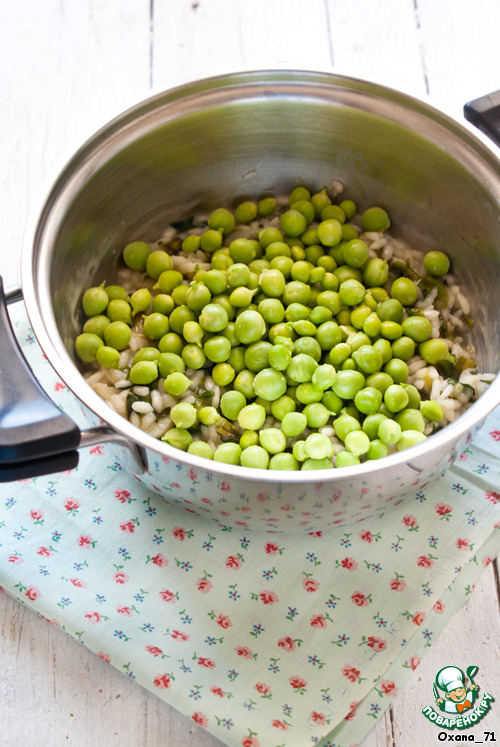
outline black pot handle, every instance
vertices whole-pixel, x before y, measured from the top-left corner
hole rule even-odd
[[[118,444],[128,467],[136,474],[141,474],[147,467],[147,458],[143,448],[107,425],[82,430],[62,411],[52,401],[41,387],[24,357],[13,331],[6,305],[22,299],[22,290],[17,287],[5,294],[0,276],[0,483],[50,474],[76,468],[79,460],[78,448],[84,448],[107,442]]]
[[[500,147],[500,90],[468,102],[464,107],[464,115],[467,120],[478,128],[482,132],[488,136],[496,145]]]
[[[0,482],[66,470],[76,467],[78,463],[77,447],[80,441],[80,431],[76,424],[52,402],[39,384],[24,357],[14,334],[7,310],[7,304],[2,281],[0,277]],[[16,300],[19,294],[15,292],[8,300]]]

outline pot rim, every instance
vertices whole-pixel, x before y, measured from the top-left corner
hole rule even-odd
[[[156,453],[159,457],[180,462],[194,468],[241,480],[311,484],[362,479],[383,472],[386,468],[412,464],[434,449],[453,448],[456,442],[484,420],[493,409],[500,404],[500,374],[496,375],[486,391],[462,415],[422,443],[383,458],[339,470],[278,471],[249,468],[212,461],[176,449],[145,433],[116,412],[90,387],[62,344],[52,310],[48,279],[39,287],[34,260],[36,240],[55,204],[71,182],[82,184],[93,170],[92,158],[103,144],[114,147],[120,141],[121,146],[134,125],[146,126],[159,108],[198,104],[220,91],[261,90],[261,95],[268,93],[269,86],[292,87],[295,94],[317,87],[324,91],[352,91],[353,87],[378,108],[394,104],[407,113],[421,116],[428,122],[445,129],[456,138],[456,142],[496,181],[500,200],[500,161],[494,151],[465,127],[433,106],[395,89],[365,80],[335,73],[283,68],[265,69],[219,74],[187,82],[168,90],[155,93],[128,108],[99,129],[78,148],[59,173],[38,214],[30,219],[21,255],[21,270],[24,299],[29,319],[36,337],[49,362],[81,403],[128,440]],[[416,473],[422,470],[414,466]]]

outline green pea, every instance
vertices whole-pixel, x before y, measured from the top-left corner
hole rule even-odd
[[[310,198],[310,200],[313,204],[315,208],[316,214],[316,218],[320,218],[322,210],[327,206],[331,204],[331,200],[325,187],[317,193],[313,194]]]
[[[388,213],[383,208],[374,206],[364,211],[361,217],[361,224],[363,231],[372,232],[385,232],[390,226],[390,219]]]
[[[404,277],[399,277],[392,283],[390,294],[392,298],[396,298],[402,304],[405,306],[412,306],[418,298],[418,289],[415,283],[410,278]]]
[[[268,467],[269,470],[291,471],[295,471],[300,469],[299,463],[292,454],[286,452],[282,452],[271,456]]]
[[[366,414],[372,414],[377,412],[382,404],[383,396],[381,392],[374,387],[365,387],[356,393],[354,400],[354,404],[361,413]]]
[[[305,382],[298,385],[295,390],[295,396],[297,401],[302,404],[307,405],[311,403],[317,403],[321,401],[323,397],[323,392],[314,386],[311,382]]]
[[[371,338],[375,338],[381,333],[382,323],[376,313],[372,311],[369,316],[367,316],[362,325],[363,332]],[[366,302],[366,296],[365,299]]]
[[[153,361],[148,361],[144,360],[136,363],[132,366],[129,373],[129,377],[133,384],[140,385],[148,385],[155,381],[158,376],[158,369],[157,364]]]
[[[252,240],[244,238],[239,238],[232,241],[229,246],[229,254],[234,263],[239,263],[250,264],[250,262],[256,258],[257,254],[256,246]]]
[[[425,400],[421,401],[419,406],[422,414],[427,420],[434,421],[440,421],[443,417],[443,412],[440,404],[433,400]]]
[[[221,462],[226,464],[239,465],[242,452],[242,447],[238,444],[229,442],[221,444],[217,447],[214,453],[214,461]]]
[[[381,370],[383,363],[383,359],[381,354],[373,345],[365,344],[353,351],[352,356],[356,363],[360,371],[364,374],[371,374]]]
[[[220,414],[215,407],[211,406],[203,406],[198,412],[198,416],[199,420],[202,425],[212,425],[217,423],[221,418]]]
[[[216,335],[206,340],[206,341],[203,347],[204,352],[209,361],[216,363],[227,361],[231,351],[231,343],[227,338],[221,335]]]
[[[202,368],[206,361],[206,356],[202,348],[195,344],[188,344],[184,346],[181,355],[181,359],[186,367],[197,370]]]
[[[203,277],[203,283],[209,290],[211,294],[216,295],[223,293],[226,289],[227,283],[225,271],[212,269],[207,271]]]
[[[164,388],[167,393],[173,396],[178,396],[184,393],[193,382],[180,371],[175,371],[167,375],[164,381]]]
[[[152,299],[150,291],[146,288],[141,288],[143,289],[139,289],[132,294],[130,298],[130,302],[132,309],[132,313],[134,316],[139,313],[142,313],[147,311],[151,305]]]
[[[349,306],[355,306],[361,303],[365,295],[365,287],[358,280],[350,278],[340,284],[338,293],[342,302],[343,303]]]
[[[235,346],[237,347],[232,347],[227,363],[231,366],[234,371],[236,375],[244,369],[245,369],[245,348],[242,346]],[[227,331],[225,329],[224,333]]]
[[[245,396],[247,400],[252,399],[256,396],[253,384],[255,376],[253,372],[247,369],[242,369],[237,375],[233,383],[233,389],[240,392]]]
[[[301,470],[305,471],[312,470],[316,470],[333,469],[333,464],[330,459],[326,458],[320,459],[308,458],[303,462],[301,466]]]
[[[125,263],[128,267],[134,270],[143,271],[146,269],[146,263],[151,251],[151,247],[147,243],[140,241],[128,243],[123,250],[122,256]]]
[[[348,451],[358,457],[367,453],[370,447],[370,440],[366,434],[361,430],[353,430],[348,433],[345,438],[345,446]]]
[[[342,300],[338,292],[331,290],[326,290],[319,293],[316,299],[317,306],[324,307],[328,309],[332,314],[333,316],[337,315],[340,311],[342,306]]]
[[[130,341],[132,334],[130,327],[125,323],[121,321],[116,321],[109,324],[104,331],[104,338],[107,345],[121,351],[126,348]]]
[[[210,254],[212,254],[216,251],[221,248],[223,241],[223,236],[220,230],[210,228],[201,235],[200,242],[200,246],[202,250]]]
[[[303,413],[297,412],[290,412],[285,414],[281,422],[281,428],[286,437],[295,437],[301,434],[307,428],[307,418]]]
[[[303,383],[311,381],[314,371],[317,367],[317,361],[309,355],[302,353],[294,356],[286,370],[287,375],[290,380],[297,383]]]
[[[383,395],[384,399],[384,403],[390,412],[395,413],[400,411],[407,407],[409,399],[409,396],[403,387],[397,384],[393,384],[387,388]]]
[[[280,217],[280,228],[285,235],[291,237],[297,237],[305,231],[308,222],[302,213],[295,209],[290,209],[282,214]]]
[[[267,217],[273,213],[276,207],[276,202],[275,198],[271,197],[266,197],[259,200],[258,205],[258,214],[263,217]]]
[[[418,343],[428,340],[432,334],[432,325],[429,319],[423,316],[409,316],[401,322],[404,336],[405,335]]]
[[[213,460],[214,454],[212,447],[207,443],[198,439],[197,441],[192,441],[187,448],[187,452],[192,455],[201,457]]]
[[[164,336],[168,332],[170,327],[168,318],[164,315],[158,312],[154,312],[149,315],[143,317],[143,329],[145,334],[151,339],[158,340]]]
[[[330,412],[320,400],[306,405],[303,410],[303,414],[306,418],[308,427],[313,428],[320,428],[326,425],[330,417]]]
[[[279,298],[266,298],[259,303],[257,309],[266,323],[271,324],[275,324],[281,322],[285,317],[285,309]]]
[[[357,209],[356,205],[354,201],[349,199],[347,199],[340,202],[340,207],[343,211],[347,219],[351,219],[356,215]]]
[[[236,420],[240,412],[247,403],[245,396],[240,392],[235,390],[225,391],[221,398],[220,404],[220,408],[223,415],[230,420]]]
[[[310,321],[317,326],[332,320],[332,312],[324,306],[315,306],[311,311],[309,318]]]
[[[155,250],[148,255],[145,268],[148,275],[153,279],[157,280],[163,272],[171,270],[173,266],[172,261],[168,253],[163,250]]]
[[[90,333],[96,335],[101,338],[101,342],[104,338],[104,330],[109,324],[111,320],[106,316],[101,314],[99,315],[93,316],[86,320],[83,326],[82,331],[84,333]]]
[[[285,394],[275,400],[271,402],[271,412],[274,417],[279,420],[282,421],[284,417],[287,413],[295,412],[296,408],[296,403],[294,399],[287,394]]]
[[[259,437],[257,432],[252,430],[247,430],[242,433],[239,443],[243,450],[251,446],[259,444]]]
[[[415,343],[410,337],[402,336],[392,342],[391,346],[392,352],[393,357],[398,358],[402,360],[407,361],[414,355],[415,351]]]
[[[186,253],[194,253],[200,249],[201,236],[195,234],[191,234],[184,239],[182,243],[182,250]]]
[[[116,285],[105,286],[105,290],[110,301],[118,299],[125,301],[129,301],[129,295],[125,288],[122,287],[122,286]]]
[[[382,322],[389,321],[397,322],[399,325],[403,321],[404,315],[404,309],[400,301],[394,298],[380,302],[376,312]]]
[[[425,268],[428,273],[436,277],[439,277],[447,274],[450,268],[450,261],[447,255],[440,251],[431,251],[424,255],[423,263]]]
[[[173,406],[170,411],[170,416],[177,428],[188,429],[194,425],[197,419],[197,414],[193,405],[185,402],[181,402]]]
[[[152,305],[152,311],[168,316],[174,308],[174,303],[173,299],[170,295],[166,294],[158,294],[153,298]]]
[[[387,418],[381,422],[378,429],[378,437],[385,445],[393,445],[397,444],[401,437],[402,432],[400,425],[390,418]]]
[[[252,445],[243,450],[240,459],[240,464],[245,467],[251,468],[264,469],[268,468],[270,458],[268,453],[261,445]]]
[[[208,224],[210,228],[219,231],[224,236],[226,236],[234,230],[235,224],[234,218],[231,212],[225,208],[216,208],[210,215],[208,219]]]
[[[312,380],[313,386],[320,390],[324,391],[333,386],[337,379],[337,373],[335,367],[328,363],[320,365],[313,371]]]
[[[337,468],[341,468],[345,467],[354,466],[360,464],[360,460],[357,456],[346,450],[339,452],[336,456],[336,464]]]
[[[261,446],[270,454],[274,455],[283,452],[286,447],[286,437],[280,428],[264,428],[259,433],[259,441]]]
[[[129,325],[132,325],[132,312],[130,304],[128,302],[121,299],[114,299],[108,303],[108,306],[106,312],[111,322],[118,321],[122,321]]]
[[[333,424],[334,429],[337,436],[340,440],[344,441],[348,433],[355,430],[361,430],[361,426],[359,421],[355,418],[347,414],[343,414],[338,417],[334,419]]]
[[[166,353],[161,353],[158,359],[158,367],[161,377],[166,378],[170,373],[177,372],[184,373],[185,369],[185,365],[183,360],[178,354],[168,352]]]
[[[153,288],[160,290],[162,293],[171,294],[174,289],[182,284],[183,280],[183,275],[178,271],[170,269],[162,272],[158,277],[157,282]]]
[[[226,387],[234,380],[236,373],[233,367],[227,362],[218,362],[212,370],[212,377],[215,383],[219,386]]]
[[[269,356],[272,345],[263,339],[248,346],[245,352],[244,360],[245,360],[245,367],[255,373],[269,367]]]
[[[371,258],[366,263],[363,269],[363,281],[367,287],[384,286],[388,279],[389,269],[387,261],[380,258]]]
[[[244,224],[248,224],[256,218],[258,211],[258,207],[256,203],[248,200],[241,203],[236,207],[235,212],[235,216],[236,222]]]
[[[104,367],[109,368],[119,368],[120,355],[119,351],[114,348],[101,344],[101,346],[97,349],[96,354],[96,359],[99,364]]]
[[[225,250],[218,250],[212,254],[210,262],[211,264],[211,269],[214,270],[224,272],[233,264],[233,260],[229,254],[229,252]]]
[[[387,362],[384,366],[383,371],[391,376],[395,384],[400,384],[404,383],[407,381],[409,374],[408,367],[405,361],[395,358],[393,358]]]
[[[329,219],[321,221],[317,227],[318,237],[322,245],[330,247],[337,245],[342,240],[342,225],[336,218],[329,218]]]
[[[109,299],[104,287],[104,282],[101,286],[88,288],[84,293],[82,299],[82,305],[85,315],[89,317],[103,314],[108,305]]]
[[[401,438],[397,442],[396,447],[398,451],[406,449],[410,447],[418,444],[426,440],[427,437],[422,433],[418,431],[414,430],[406,430],[401,434]]]
[[[349,345],[344,342],[342,342],[335,345],[331,350],[328,357],[330,363],[334,366],[341,366],[344,361],[350,357],[352,351]]]
[[[208,303],[202,310],[198,318],[198,321],[203,330],[210,332],[218,332],[222,330],[227,326],[229,319],[226,309],[218,303]]]
[[[445,340],[438,338],[433,338],[419,344],[419,353],[424,360],[429,364],[434,365],[440,361],[445,359],[449,349]]]
[[[363,422],[362,427],[363,432],[365,432],[371,441],[377,439],[379,426],[383,421],[387,419],[386,415],[380,412],[374,412],[376,413],[371,413],[366,416]]]
[[[235,324],[235,335],[242,344],[248,345],[262,339],[266,331],[266,324],[259,312],[252,310],[246,310],[238,315]],[[203,324],[200,316],[200,324]],[[202,313],[206,311],[206,306]]]
[[[360,371],[350,370],[342,370],[337,372],[337,378],[332,387],[333,391],[340,397],[345,400],[352,400],[358,391],[364,387],[365,383],[365,377]]]
[[[366,460],[372,460],[379,459],[387,456],[388,452],[388,446],[384,442],[379,439],[374,439],[370,441],[370,446],[366,454]]]
[[[384,321],[381,325],[381,334],[383,338],[392,341],[394,341],[403,336],[403,329],[401,325],[396,322],[390,321]]]
[[[320,217],[322,221],[334,218],[342,224],[344,224],[346,220],[346,215],[343,209],[338,205],[331,204],[326,206],[322,209]]]
[[[360,239],[356,238],[347,242],[344,247],[344,262],[351,267],[358,268],[362,268],[368,259],[369,253],[368,245]]]
[[[324,434],[318,433],[311,433],[305,440],[305,449],[307,454],[310,459],[319,460],[328,459],[332,457],[334,452],[333,444],[329,437]]]
[[[395,415],[394,419],[400,426],[402,431],[412,430],[419,431],[423,433],[425,429],[425,420],[423,415],[420,410],[407,407]]]
[[[268,265],[267,269],[276,270],[280,271],[287,280],[291,277],[291,272],[294,265],[294,261],[291,257],[281,256],[277,256],[272,258]]]
[[[140,361],[157,361],[160,356],[160,352],[157,348],[151,347],[145,347],[138,350],[135,354],[133,360],[133,364],[134,364]]]
[[[186,451],[193,440],[192,436],[187,429],[179,428],[170,428],[161,439],[162,441],[175,448]]]

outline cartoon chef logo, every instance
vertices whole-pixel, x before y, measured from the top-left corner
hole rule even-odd
[[[454,666],[446,666],[437,673],[434,686],[435,704],[443,711],[447,713],[461,713],[471,708],[477,696],[478,686],[472,682],[472,677],[477,673],[477,667],[473,666],[468,667],[466,671],[468,680],[462,670]],[[442,690],[443,696],[438,692]]]
[[[486,692],[479,696],[479,687],[472,680],[478,670],[478,666],[468,666],[465,673],[459,668],[455,666],[446,666],[439,670],[435,677],[433,684],[434,702],[439,710],[435,710],[432,706],[426,705],[422,710],[422,714],[430,721],[442,729],[456,729],[460,730],[470,728],[487,714],[493,701],[493,696]]]

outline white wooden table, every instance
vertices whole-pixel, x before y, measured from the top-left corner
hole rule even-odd
[[[32,217],[61,166],[89,135],[121,110],[155,92],[187,80],[229,70],[283,66],[327,70],[373,80],[425,99],[460,120],[463,102],[500,88],[500,3],[496,0],[235,0],[21,0],[17,2],[0,1],[0,208],[2,216],[0,267],[6,286],[20,282],[18,256],[28,218]],[[219,742],[12,599],[0,593],[0,743],[9,747],[75,745],[209,747]],[[387,713],[363,742],[363,747],[390,745],[405,747],[436,743],[436,728],[422,718],[417,725],[408,721],[407,706],[416,692],[422,697],[421,681],[431,682],[437,669],[453,661],[457,647],[466,648],[468,660],[479,666],[482,676],[497,684],[497,702],[500,697],[500,679],[495,655],[500,640],[498,572],[493,563],[484,573],[467,606],[451,622]]]

